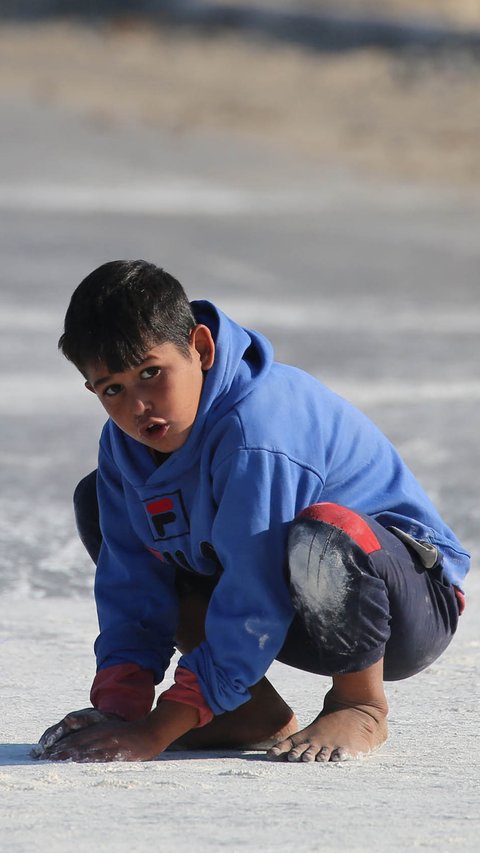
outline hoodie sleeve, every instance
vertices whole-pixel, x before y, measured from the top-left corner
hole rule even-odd
[[[104,441],[100,449],[97,485],[103,541],[98,563],[95,581],[95,594],[100,630],[95,646],[98,671],[121,664],[135,664],[154,673],[156,684],[162,680],[174,650],[173,640],[177,619],[177,598],[175,590],[173,569],[157,560],[140,540],[133,529],[128,515],[121,475]]]
[[[214,498],[218,508],[213,526],[213,545],[224,570],[211,598],[206,619],[206,639],[201,645],[180,659],[179,665],[191,670],[195,675],[208,705],[216,715],[234,709],[250,699],[249,687],[259,681],[281,649],[294,614],[285,571],[286,558],[285,551],[289,523],[299,511],[319,497],[322,490],[322,482],[318,474],[303,467],[282,454],[264,450],[236,450],[214,473]]]

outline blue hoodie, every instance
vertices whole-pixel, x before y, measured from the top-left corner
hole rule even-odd
[[[206,375],[196,420],[186,443],[158,467],[147,448],[122,432],[110,419],[105,426],[100,441],[98,488],[103,543],[94,584],[101,631],[95,646],[98,670],[130,661],[154,672],[157,683],[162,680],[174,650],[177,604],[174,582],[176,565],[206,576],[222,571],[208,607],[205,642],[180,659],[180,665],[194,673],[206,702],[215,715],[237,707],[250,698],[248,688],[263,676],[281,648],[294,613],[285,575],[285,547],[289,523],[302,509],[316,502],[334,502],[370,515],[385,527],[394,526],[414,537],[433,543],[442,552],[445,575],[460,589],[469,565],[469,558],[389,441],[362,413],[301,370],[274,362],[271,344],[259,333],[240,327],[209,302],[192,303],[197,321],[208,325],[216,342],[215,362]]]

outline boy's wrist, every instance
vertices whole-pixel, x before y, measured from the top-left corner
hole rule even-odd
[[[173,701],[161,700],[142,722],[158,752],[162,751],[184,734],[197,726],[199,717],[198,710],[193,706]]]
[[[202,727],[212,721],[214,715],[211,709],[208,705],[203,694],[201,687],[195,673],[181,665],[176,667],[174,684],[160,695],[159,702],[168,701],[192,706],[196,708],[198,712],[198,716],[196,727]]]

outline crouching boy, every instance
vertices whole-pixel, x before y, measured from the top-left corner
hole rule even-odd
[[[383,681],[408,678],[428,666],[443,652],[454,635],[463,603],[463,580],[469,565],[468,556],[389,441],[364,415],[303,371],[274,362],[270,343],[259,333],[240,327],[208,301],[189,302],[181,285],[165,271],[143,261],[118,261],[105,264],[82,281],[72,296],[59,346],[85,377],[87,389],[97,395],[109,418],[101,435],[98,468],[76,487],[75,506],[79,534],[96,564],[95,593],[100,630],[95,646],[97,669],[91,692],[92,707],[70,714],[43,734],[37,753],[42,759],[88,761],[151,759],[172,744],[193,748],[264,746],[271,758],[325,762],[363,755],[380,746],[387,737],[387,706]],[[300,732],[293,712],[265,677],[274,659],[299,669],[332,677],[332,684],[314,721]],[[155,685],[161,683],[176,646],[181,653],[172,687],[161,694],[153,710]]]

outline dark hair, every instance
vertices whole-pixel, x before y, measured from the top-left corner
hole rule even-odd
[[[110,261],[96,269],[82,281],[73,293],[65,318],[64,332],[59,339],[58,348],[83,374],[89,365],[104,363],[111,372],[121,372],[140,363],[148,349],[166,342],[172,343],[185,355],[189,355],[189,336],[196,323],[188,298],[181,284],[172,276],[161,268],[142,260]]]

